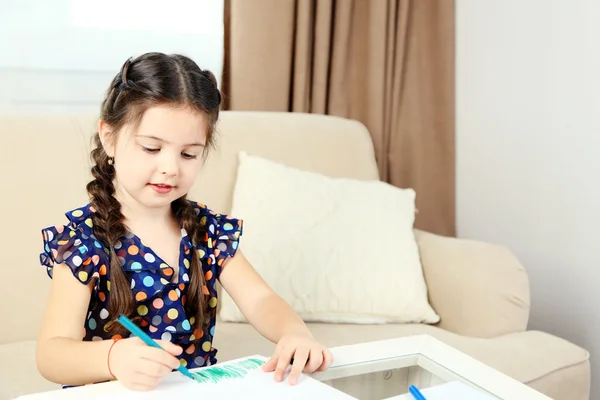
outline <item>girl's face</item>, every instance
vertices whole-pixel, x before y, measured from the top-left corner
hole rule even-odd
[[[134,202],[146,208],[157,208],[170,207],[171,202],[187,194],[196,179],[202,159],[202,155],[206,142],[209,127],[205,116],[188,108],[176,108],[165,106],[157,106],[147,109],[135,133],[126,124],[118,135],[115,144],[102,140],[108,155],[113,156],[116,175],[115,185],[117,195],[121,201]],[[110,128],[100,125],[101,137],[107,138],[101,132]]]

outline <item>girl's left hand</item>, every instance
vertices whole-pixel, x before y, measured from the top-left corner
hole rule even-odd
[[[327,348],[312,338],[307,336],[295,335],[286,335],[281,338],[277,345],[273,355],[269,361],[263,365],[262,369],[266,372],[275,371],[274,377],[277,382],[283,381],[283,376],[289,364],[293,363],[289,377],[289,383],[294,386],[297,382],[301,372],[309,373],[326,370],[333,363],[333,356]]]

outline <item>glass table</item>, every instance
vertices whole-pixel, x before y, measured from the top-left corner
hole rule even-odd
[[[334,356],[334,364],[326,371],[311,374],[311,377],[353,397],[360,400],[381,399],[408,400],[413,398],[408,392],[408,387],[413,384],[420,389],[431,388],[451,382],[460,382],[479,395],[473,397],[488,400],[502,399],[507,400],[551,400],[550,398],[428,335],[418,335],[339,347],[331,349]]]

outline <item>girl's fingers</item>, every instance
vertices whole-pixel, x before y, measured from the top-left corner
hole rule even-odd
[[[323,361],[321,365],[317,370],[318,371],[323,371],[330,367],[333,362],[333,356],[329,350],[325,349],[323,352]]]
[[[183,351],[182,347],[174,344],[171,342],[164,340],[157,340],[157,342],[164,350],[168,352],[174,356],[176,356],[180,355]]]
[[[263,365],[262,370],[265,372],[271,372],[275,370],[281,350],[282,346],[278,344],[275,349],[273,354],[271,358]]]
[[[290,364],[294,351],[293,349],[283,349],[280,353],[277,361],[277,365],[275,371],[275,379],[278,383],[283,380],[283,376],[287,368]]]
[[[178,368],[180,364],[179,360],[169,353],[167,351],[153,347],[146,346],[143,351],[142,358],[153,362],[161,364],[172,369]]]
[[[299,378],[300,374],[304,368],[306,364],[310,351],[307,349],[301,348],[303,349],[296,349],[294,355],[294,359],[291,370],[289,378],[289,382],[291,385],[295,385]]]
[[[144,362],[139,364],[138,373],[154,378],[159,378],[164,376],[171,372],[175,368],[172,368],[161,363],[154,362],[149,360],[144,360]]]
[[[324,360],[324,356],[323,351],[315,350],[311,350],[308,362],[304,368],[303,372],[307,373],[311,373],[317,370],[322,365]]]
[[[262,367],[262,370],[265,372],[270,372],[274,371],[278,361],[278,357],[275,353]]]

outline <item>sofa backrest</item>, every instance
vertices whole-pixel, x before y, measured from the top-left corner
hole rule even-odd
[[[0,314],[3,318],[0,333],[0,344],[36,338],[50,287],[50,280],[39,261],[42,244],[41,229],[46,226],[64,224],[66,220],[64,213],[89,202],[84,186],[91,179],[89,154],[92,134],[97,128],[97,115],[10,115],[0,117],[0,165],[3,177],[0,217],[0,248],[2,256],[0,263]],[[230,210],[237,166],[237,154],[241,151],[260,156],[294,167],[335,177],[343,177],[367,180],[379,178],[372,143],[368,130],[358,122],[336,117],[312,114],[275,112],[223,111],[217,128],[218,148],[211,153],[188,197],[206,204],[215,211],[226,213]]]

